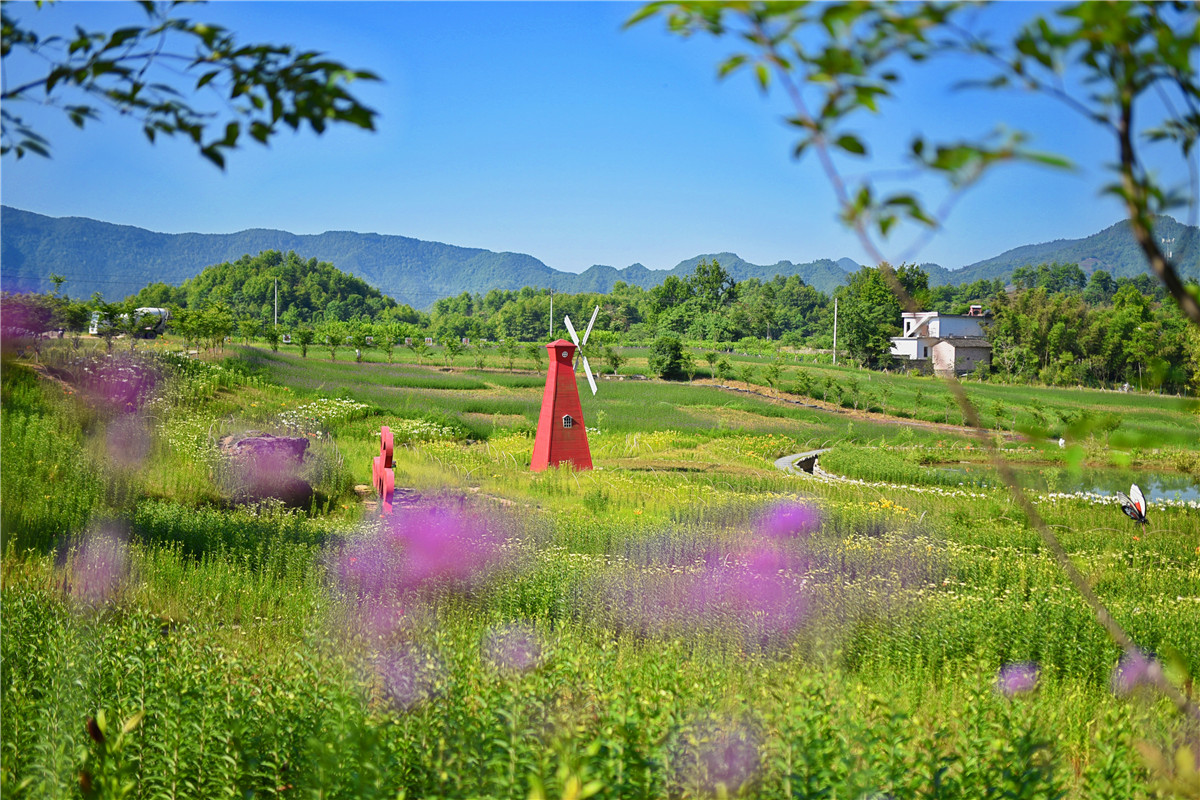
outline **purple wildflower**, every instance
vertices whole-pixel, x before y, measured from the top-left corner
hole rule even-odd
[[[150,434],[144,422],[136,415],[127,415],[116,419],[110,423],[105,435],[107,452],[113,463],[120,468],[131,469],[139,467],[148,455],[151,445]]]
[[[444,672],[443,665],[436,655],[417,645],[401,645],[378,654],[374,661],[375,670],[382,683],[383,692],[391,704],[400,710],[407,710],[435,695]]]
[[[821,522],[819,513],[815,508],[792,501],[785,501],[772,506],[761,516],[756,527],[766,537],[777,540],[787,539],[809,534],[819,529]]]
[[[811,604],[804,587],[804,564],[778,542],[758,540],[736,550],[711,550],[700,564],[647,565],[644,569],[605,583],[602,589],[602,606],[616,618],[616,624],[627,625],[644,635],[678,636],[699,633],[707,635],[724,631],[745,638],[747,644],[779,644],[779,637],[793,634],[809,615]]]
[[[104,410],[126,413],[136,411],[149,399],[158,381],[158,372],[149,361],[131,354],[111,356],[95,364],[94,368],[87,368],[79,386],[92,404]]]
[[[1111,673],[1110,685],[1113,691],[1120,695],[1126,695],[1143,685],[1155,685],[1163,679],[1163,673],[1161,663],[1151,656],[1139,651],[1127,651],[1122,657]]]
[[[125,537],[113,531],[97,531],[85,535],[70,563],[70,572],[66,590],[73,601],[84,606],[96,606],[108,602],[118,589],[128,570],[128,553]]]
[[[376,528],[343,547],[330,563],[330,571],[355,610],[351,628],[373,638],[387,639],[410,624],[411,614],[444,591],[471,591],[501,566],[503,537],[495,521],[476,510],[455,504],[441,507],[397,507],[396,513],[382,520]]]
[[[524,625],[507,625],[494,628],[489,631],[484,643],[483,652],[485,659],[495,668],[503,671],[522,672],[535,668],[540,664],[543,656],[542,645],[536,633],[531,627]]]
[[[391,534],[402,539],[405,553],[405,577],[412,587],[421,587],[437,583],[468,585],[485,578],[497,563],[499,543],[487,519],[480,514],[464,508],[429,507],[406,509],[390,518]]]
[[[358,607],[359,627],[364,634],[374,639],[388,639],[403,629],[407,620],[402,602],[398,598],[378,597],[371,601],[363,603]]]
[[[677,779],[683,788],[689,788],[702,794],[713,794],[732,797],[737,794],[746,782],[753,778],[759,767],[760,742],[757,733],[740,724],[727,722],[721,725],[704,724],[682,736],[675,743],[676,754],[673,758]]]
[[[998,670],[995,686],[997,691],[1007,697],[1030,692],[1036,689],[1040,675],[1040,669],[1036,663],[1030,661],[1007,663]]]
[[[690,616],[707,624],[714,622],[719,618],[733,616],[744,630],[748,625],[764,634],[789,633],[794,630],[805,614],[806,601],[792,569],[793,565],[787,553],[773,545],[760,545],[748,551],[710,559],[706,568],[696,575],[684,597],[685,608]]]

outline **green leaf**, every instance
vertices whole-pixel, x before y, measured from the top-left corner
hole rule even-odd
[[[218,150],[216,145],[210,145],[201,148],[200,153],[202,156],[210,161],[219,168],[224,170],[225,166],[225,161],[223,156]]]
[[[118,47],[131,39],[139,37],[143,33],[143,28],[139,27],[126,27],[113,32],[110,37],[105,47],[107,49]]]
[[[59,66],[52,70],[47,76],[45,84],[45,92],[48,96],[56,85],[62,78],[67,77],[71,74],[71,70],[64,66]]]
[[[21,142],[16,151],[19,158],[26,150],[48,158],[50,157],[47,149],[40,144],[32,140],[26,139]]]
[[[649,3],[641,8],[628,18],[623,24],[622,28],[627,29],[659,13],[663,7],[663,3]]]
[[[255,121],[251,123],[250,133],[252,137],[261,143],[266,144],[272,132],[271,127],[259,121]]]
[[[826,6],[821,16],[821,21],[830,35],[836,35],[842,30],[849,28],[853,23],[866,9],[860,3],[840,3]]]
[[[866,155],[866,148],[862,141],[857,137],[850,134],[844,134],[836,139],[834,143],[837,147],[847,152],[859,155]]]
[[[721,63],[718,69],[718,77],[724,78],[745,64],[747,60],[747,56],[743,54],[737,54]]]
[[[146,715],[144,708],[127,719],[124,724],[122,730],[122,734],[127,734],[136,729]]]
[[[200,89],[201,88],[210,82],[220,74],[220,70],[213,70],[202,76],[197,82],[196,89]]]
[[[1029,151],[1020,151],[1020,155],[1023,159],[1048,166],[1064,169],[1073,170],[1076,168],[1074,163],[1068,158],[1054,154]]]

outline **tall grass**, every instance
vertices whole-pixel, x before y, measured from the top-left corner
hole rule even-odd
[[[172,466],[189,440],[203,453],[210,431],[263,423],[344,389],[368,408],[320,422],[322,440],[344,464],[339,499],[317,510],[227,506],[135,472],[120,498],[108,486],[116,472],[104,459],[80,462],[87,419],[24,373],[4,371],[4,552],[0,579],[0,792],[17,797],[78,797],[82,781],[103,796],[522,797],[1008,797],[1149,798],[1159,793],[1138,750],[1152,744],[1172,762],[1187,725],[1151,697],[1119,695],[1109,687],[1120,654],[1094,623],[1010,498],[998,491],[912,481],[935,444],[956,441],[948,432],[895,428],[709,388],[609,381],[585,408],[597,471],[527,471],[540,382],[469,377],[484,388],[389,387],[386,367],[269,356],[255,370],[195,368],[197,380],[155,411],[164,427],[202,418],[204,432],[155,446],[147,463],[176,469],[180,481],[204,465]],[[1200,670],[1198,516],[1189,508],[1157,508],[1148,529],[1135,528],[1113,505],[1047,497],[1040,509],[1104,602],[1146,652],[1156,653],[1174,678]],[[382,423],[396,428],[396,479],[438,510],[469,508],[503,535],[501,567],[478,577],[460,575],[461,551],[429,549],[426,530],[388,531],[344,492],[349,478],[366,483]],[[784,475],[770,460],[833,441],[850,471],[873,479],[855,484]],[[801,498],[813,521],[803,535],[769,538],[764,514]],[[389,591],[364,592],[345,578],[377,555],[390,569],[378,577]],[[39,486],[54,478],[82,500],[75,509],[38,501]],[[459,577],[397,584],[420,557]],[[997,673],[1015,663],[1038,673],[1021,691],[1009,690]],[[11,469],[10,445],[29,464],[32,478]],[[467,528],[458,541],[488,540],[482,529]]]
[[[914,536],[887,522],[879,535],[852,518],[829,517],[816,538],[804,544],[816,613],[805,632],[782,652],[745,650],[735,629],[713,629],[684,639],[612,626],[627,609],[606,609],[595,590],[627,574],[655,581],[720,544],[756,513],[751,503],[714,525],[684,525],[642,534],[602,521],[522,524],[538,556],[518,574],[474,594],[437,600],[421,627],[383,644],[347,635],[339,626],[338,600],[312,558],[275,568],[269,565],[297,547],[279,538],[266,545],[267,559],[248,562],[233,548],[190,559],[177,544],[134,546],[130,582],[109,607],[79,610],[55,589],[59,568],[47,559],[4,562],[5,672],[26,678],[4,686],[5,789],[20,797],[72,795],[81,769],[98,782],[107,770],[130,779],[135,796],[156,797],[230,792],[286,796],[298,789],[345,797],[411,794],[464,797],[567,792],[587,784],[612,797],[732,791],[763,798],[885,792],[908,797],[977,797],[981,787],[1009,787],[1011,797],[1052,797],[1067,788],[1082,797],[1150,797],[1135,743],[1146,734],[1138,711],[1101,690],[1117,653],[1092,631],[1047,558],[1028,549],[1001,553]],[[519,671],[497,665],[489,641],[513,623],[537,641],[538,659]],[[997,663],[1035,658],[1043,673],[1037,693],[1009,699],[993,690]],[[100,708],[116,725],[145,710],[145,717],[104,760],[82,724]],[[375,670],[381,653],[411,667],[422,699],[399,706]],[[1150,619],[1171,620],[1169,603],[1145,605],[1159,578],[1146,569],[1143,584],[1129,587]],[[1148,647],[1172,638],[1189,648],[1200,646],[1178,619],[1175,627],[1143,633]],[[1047,637],[1063,627],[1077,635]]]
[[[4,465],[0,473],[0,529],[5,547],[46,549],[62,538],[82,528],[105,497],[105,486],[95,462],[88,457],[81,430],[61,416],[7,409],[0,416],[0,460]]]

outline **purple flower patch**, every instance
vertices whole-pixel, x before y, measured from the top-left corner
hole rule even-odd
[[[89,533],[83,539],[69,564],[70,568],[66,586],[68,596],[79,605],[91,607],[99,606],[111,600],[127,574],[129,564],[127,543],[124,536],[114,531],[102,530]]]
[[[139,416],[130,414],[116,418],[109,425],[105,434],[105,445],[110,459],[115,466],[124,469],[135,469],[141,466],[149,453],[151,445],[151,436],[146,424]]]
[[[437,694],[445,670],[440,660],[432,653],[419,646],[411,645],[401,645],[379,653],[374,660],[375,671],[381,682],[383,693],[390,703],[399,710],[408,710]]]
[[[1119,662],[1114,668],[1110,677],[1110,686],[1117,695],[1126,695],[1143,685],[1154,685],[1163,680],[1163,670],[1160,662],[1152,656],[1139,651],[1134,651],[1123,654]]]
[[[486,635],[482,652],[485,660],[498,670],[513,672],[524,672],[535,668],[540,665],[543,657],[543,650],[541,642],[535,631],[530,626],[513,624],[492,628]]]
[[[775,540],[788,539],[810,534],[820,528],[821,521],[819,512],[815,508],[792,501],[786,501],[777,504],[766,511],[759,519],[756,528],[764,536]]]
[[[755,776],[759,768],[761,743],[758,733],[741,724],[727,720],[723,724],[712,721],[701,723],[676,739],[670,747],[674,778],[681,789],[694,794],[733,797]]]
[[[138,357],[132,354],[120,354],[96,360],[89,366],[84,366],[79,384],[83,396],[98,409],[121,413],[137,411],[151,396],[159,380],[158,371],[148,359]]]
[[[1007,698],[1030,692],[1037,688],[1040,672],[1038,665],[1031,661],[1007,663],[998,671],[995,683],[996,690]]]

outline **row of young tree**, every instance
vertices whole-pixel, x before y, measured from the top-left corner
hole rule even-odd
[[[326,348],[334,359],[340,349],[382,349],[389,358],[407,342],[419,359],[433,355],[429,339],[450,362],[464,341],[511,343],[510,365],[522,343],[540,344],[564,333],[560,322],[564,314],[582,322],[597,305],[601,309],[593,336],[600,354],[607,350],[617,359],[617,345],[649,345],[662,337],[688,343],[704,352],[758,352],[760,343],[828,352],[832,349],[836,300],[839,352],[869,368],[892,368],[890,337],[900,334],[900,306],[878,268],[861,267],[830,297],[795,276],[737,282],[717,261],[702,262],[686,278],[671,277],[651,290],[618,282],[609,293],[555,294],[545,289],[498,290],[439,299],[427,313],[397,304],[361,280],[315,260],[269,251],[208,269],[177,288],[153,283],[122,303],[108,303],[98,296],[84,302],[69,299],[58,280],[54,292],[23,304],[34,309],[45,328],[83,331],[96,313],[100,336],[138,335],[136,307],[170,307],[170,328],[192,346],[214,348],[235,337],[247,342],[260,339],[277,348],[285,335],[306,354],[310,347]],[[1009,286],[999,279],[958,286],[929,287],[927,274],[918,266],[905,264],[895,269],[897,278],[922,309],[963,314],[971,304],[982,304],[993,312],[985,331],[993,346],[991,376],[1004,380],[1069,385],[1133,384],[1177,391],[1200,381],[1200,337],[1149,276],[1115,279],[1100,270],[1088,276],[1076,264],[1045,264],[1017,269]],[[277,324],[273,292],[278,281],[280,300]],[[535,362],[542,354],[535,349],[525,353]]]

